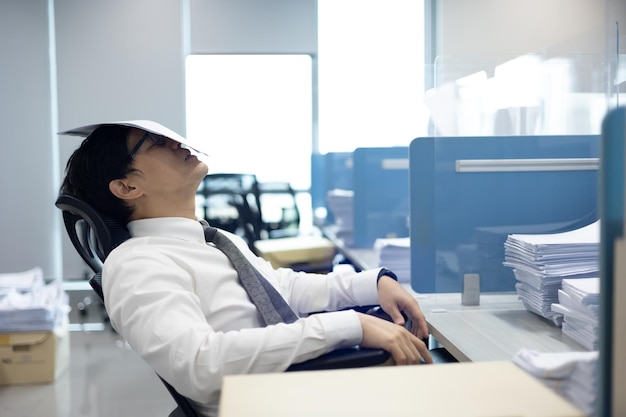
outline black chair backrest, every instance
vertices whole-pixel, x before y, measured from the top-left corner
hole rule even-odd
[[[55,205],[62,210],[66,230],[73,245],[83,259],[95,273],[89,281],[91,286],[103,302],[104,296],[102,291],[101,278],[102,266],[106,258],[111,251],[130,237],[129,230],[118,222],[99,213],[91,206],[83,201],[68,195],[59,195]],[[174,399],[178,406],[169,416],[173,417],[199,417],[187,398],[178,393],[169,383],[159,376],[163,383]]]
[[[103,262],[112,250],[131,236],[125,226],[114,220],[97,212],[92,206],[72,196],[66,195],[60,195],[55,204],[62,212],[66,230],[72,243],[79,254],[95,273],[101,272]]]

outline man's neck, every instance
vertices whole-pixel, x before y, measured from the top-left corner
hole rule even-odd
[[[196,213],[195,198],[190,201],[182,202],[171,200],[166,201],[162,200],[156,201],[149,201],[145,200],[140,202],[136,205],[132,218],[134,220],[151,218],[172,217],[179,217],[192,219],[196,219]]]

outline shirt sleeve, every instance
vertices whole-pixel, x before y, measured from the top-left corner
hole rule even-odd
[[[323,274],[296,272],[288,268],[279,268],[274,271],[269,263],[262,261],[265,265],[258,264],[257,266],[273,284],[283,290],[283,294],[292,308],[300,315],[323,311],[333,311],[353,307],[374,305],[378,304],[377,283],[380,271],[384,268],[377,268],[359,272],[345,270]]]
[[[105,304],[113,326],[151,367],[183,395],[201,403],[214,403],[218,401],[224,375],[249,373],[282,372],[290,365],[310,359],[340,347],[352,346],[361,342],[362,332],[359,319],[352,310],[312,315],[292,323],[225,331],[219,331],[212,327],[202,311],[201,301],[195,290],[194,279],[179,265],[166,256],[144,250],[137,251],[127,250],[109,255],[103,271],[103,287],[105,295]],[[305,297],[305,289],[319,287],[297,284],[292,274],[286,282],[291,282],[294,299],[308,307],[315,306],[315,302],[306,304],[302,299],[311,298],[325,291],[315,288],[316,293]],[[356,300],[370,290],[348,285],[338,293],[350,292]],[[339,288],[343,279],[328,288]],[[314,278],[306,276],[304,282]],[[327,300],[340,297],[327,297]]]
[[[228,234],[234,242],[248,259],[281,294],[296,313],[301,316],[311,313],[334,311],[352,307],[378,305],[377,283],[381,273],[392,272],[385,268],[380,267],[360,272],[345,270],[325,274],[298,272],[288,268],[275,268],[266,260],[253,254],[239,236]]]

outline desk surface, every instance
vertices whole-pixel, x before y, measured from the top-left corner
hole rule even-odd
[[[544,352],[586,351],[584,347],[564,334],[554,323],[526,310],[516,293],[500,293],[480,294],[480,306],[462,306],[461,301],[461,294],[419,294],[413,291],[410,284],[402,284],[418,301],[427,319],[432,336],[459,361],[479,361],[510,360],[522,347]],[[340,251],[360,269],[367,269],[378,266],[378,259],[373,248],[349,248],[332,236],[328,238],[335,243]]]
[[[416,294],[409,285],[404,286],[417,299],[427,319],[432,336],[456,358],[460,361],[479,361],[510,360],[520,349],[525,348],[546,352],[586,351],[586,349],[575,341],[562,333],[562,330],[551,322],[533,313],[527,311],[515,293],[499,294],[481,294],[480,306],[462,306],[460,294]]]
[[[358,270],[364,270],[377,267],[378,265],[378,256],[376,252],[373,248],[357,248],[348,246],[337,234],[337,226],[333,225],[325,226],[321,229],[322,234],[332,242],[340,253],[344,255],[347,260]]]
[[[529,417],[568,416],[583,416],[582,412],[511,362],[505,361],[408,366],[375,367],[341,370],[226,376],[224,380],[219,417],[239,417],[262,416],[285,417],[353,416],[368,417],[392,416],[397,417],[413,417],[419,415],[434,417],[480,416],[487,417],[525,416]]]

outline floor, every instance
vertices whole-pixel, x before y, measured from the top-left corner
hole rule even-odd
[[[0,386],[0,417],[142,417],[146,416],[165,417],[177,406],[158,377],[141,359],[110,327],[99,320],[98,305],[92,305],[90,316],[84,317],[78,314],[74,304],[70,319],[74,331],[70,331],[71,357],[70,367],[53,383],[26,385]]]

